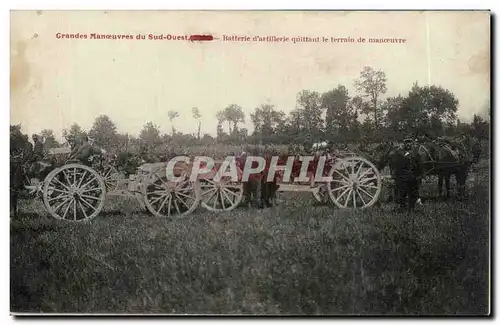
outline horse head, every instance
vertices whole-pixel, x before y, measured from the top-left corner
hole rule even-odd
[[[385,142],[378,144],[372,148],[365,148],[362,154],[368,159],[374,163],[379,171],[383,170],[389,163],[392,156],[397,148],[397,146],[392,142]]]

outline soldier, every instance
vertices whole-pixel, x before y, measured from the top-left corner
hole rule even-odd
[[[402,210],[406,205],[409,212],[413,211],[416,203],[420,203],[419,193],[420,181],[420,164],[418,155],[413,149],[413,139],[405,137],[403,145],[403,155],[395,161],[394,175],[396,184],[395,183],[398,196],[398,202]]]
[[[68,135],[65,137],[68,144],[72,152],[73,152],[76,146],[77,145],[75,136],[73,135]]]
[[[407,156],[409,154],[413,147],[414,141],[412,138],[405,138],[403,141],[403,149],[405,152],[405,156]]]
[[[37,177],[41,169],[39,162],[44,158],[44,152],[43,143],[40,138],[36,133],[32,135],[33,144],[29,159],[28,158],[29,167],[28,174],[30,177],[32,183],[36,183],[39,181]]]
[[[75,141],[75,144],[73,150],[72,148],[71,158],[80,162],[84,164],[85,165],[90,165],[91,163],[91,158],[93,154],[93,150],[91,145],[90,144],[86,135],[81,135],[78,140],[79,141]]]
[[[33,148],[33,159],[38,161],[44,158],[44,148],[42,140],[41,142],[41,137],[36,134],[33,134],[32,137],[34,145]]]

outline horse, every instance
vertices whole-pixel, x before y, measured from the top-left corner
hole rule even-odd
[[[450,179],[453,174],[457,181],[459,192],[459,199],[465,196],[465,185],[470,167],[474,161],[478,161],[481,150],[479,146],[475,143],[470,147],[463,141],[458,147],[458,152],[454,150],[449,146],[435,141],[425,140],[420,143],[415,144],[413,149],[415,150],[414,154],[418,155],[419,162],[421,165],[421,174],[419,178],[420,183],[426,177],[434,175],[438,177],[438,195],[442,198],[443,181],[445,182],[446,190],[446,197],[450,197]],[[391,167],[391,160],[401,147],[397,144],[388,142],[377,146],[372,150],[376,154],[371,158],[375,163],[377,168],[381,170],[388,165],[391,169],[392,180],[396,180],[392,171],[394,167]]]
[[[474,163],[478,161],[481,153],[481,148],[473,139],[465,138],[455,143],[454,148],[447,144],[440,143],[435,141],[426,141],[418,146],[419,155],[422,157],[423,172],[424,176],[431,175],[438,175],[438,196],[444,197],[442,192],[443,188],[443,180],[445,184],[446,198],[450,198],[450,180],[452,175],[455,176],[458,190],[458,199],[463,199],[466,195],[465,191],[466,183],[470,169]]]

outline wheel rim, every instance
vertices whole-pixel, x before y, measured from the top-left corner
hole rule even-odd
[[[337,207],[344,208],[366,208],[375,204],[379,197],[382,186],[380,173],[374,165],[366,159],[359,157],[343,158],[340,162],[333,166],[329,174],[333,178],[328,184],[328,191],[330,198]]]
[[[67,221],[78,222],[91,220],[99,214],[103,207],[106,193],[106,186],[101,176],[96,171],[89,167],[78,164],[69,164],[53,171],[46,177],[43,190],[43,197],[44,203],[48,211],[54,218]]]
[[[157,217],[179,217],[191,213],[197,206],[199,202],[199,192],[197,183],[191,182],[186,176],[184,180],[177,182],[172,182],[167,180],[166,177],[160,177],[159,175],[155,174],[153,182],[146,187],[144,197],[144,201],[148,210]]]
[[[235,182],[222,178],[219,182],[209,179],[204,179],[200,180],[201,198],[201,205],[207,210],[216,212],[225,211],[230,211],[237,207],[240,202],[241,202],[243,194],[243,185],[239,182]]]

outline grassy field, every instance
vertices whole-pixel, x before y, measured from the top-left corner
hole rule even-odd
[[[43,209],[42,202],[22,202],[22,217],[11,222],[11,312],[174,313],[299,314],[433,314],[468,314],[483,315],[488,312],[489,278],[489,178],[484,168],[471,179],[469,201],[427,201],[412,218],[392,212],[395,206],[388,204],[362,211],[339,210],[331,207],[313,205],[312,195],[307,193],[281,194],[279,206],[262,210],[237,209],[231,212],[216,214],[198,210],[192,215],[172,221],[152,217],[140,211],[138,204],[131,199],[115,197],[110,198],[103,213],[90,224],[71,224],[58,222],[39,212]]]

